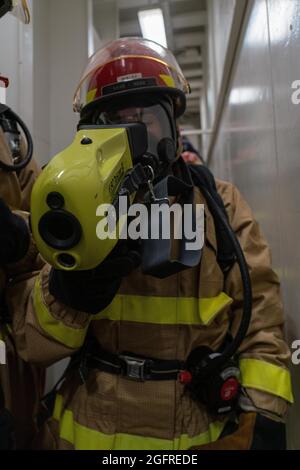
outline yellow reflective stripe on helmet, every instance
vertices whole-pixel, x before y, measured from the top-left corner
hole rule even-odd
[[[86,98],[86,102],[87,104],[93,101],[97,93],[97,88],[90,90],[87,94]]]
[[[175,88],[176,86],[175,82],[172,76],[163,74],[159,75],[159,76],[164,82],[168,87]]]
[[[34,292],[34,305],[38,321],[42,329],[49,335],[64,345],[76,349],[81,347],[84,341],[88,327],[88,323],[84,328],[73,328],[65,325],[60,321],[54,318],[49,311],[47,306],[44,301],[42,293],[40,276],[38,277],[35,283]]]
[[[143,296],[117,295],[109,306],[95,317],[96,320],[107,319],[114,321],[120,321],[135,322],[153,324],[201,324],[208,325],[221,310],[232,303],[232,299],[223,292],[216,297],[199,299],[195,298],[188,298]]]
[[[245,387],[261,390],[280,397],[293,404],[293,397],[290,373],[288,370],[267,362],[255,359],[240,359],[240,365],[242,385]]]
[[[99,432],[77,423],[74,419],[72,411],[67,409],[63,411],[63,399],[61,395],[57,395],[54,409],[53,418],[59,422],[59,426],[60,438],[74,445],[76,450],[186,450],[193,446],[201,445],[216,441],[221,435],[227,420],[210,423],[209,429],[205,432],[193,437],[184,434],[179,437],[172,440],[142,436],[120,433],[110,435]]]

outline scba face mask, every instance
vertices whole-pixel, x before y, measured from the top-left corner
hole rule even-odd
[[[148,141],[148,147],[147,152],[160,160],[164,160],[170,163],[176,158],[176,132],[175,121],[173,117],[173,111],[171,102],[167,99],[156,100],[144,98],[143,100],[132,96],[114,103],[110,103],[110,105],[103,106],[96,112],[92,118],[92,123],[98,125],[108,125],[110,126],[135,123],[144,123],[147,129]]]
[[[4,16],[5,14],[10,12],[11,13],[23,23],[25,24],[29,24],[31,19],[30,11],[28,5],[27,0],[0,0],[0,18]]]

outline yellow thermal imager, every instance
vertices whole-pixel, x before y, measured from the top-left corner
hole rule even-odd
[[[70,270],[86,270],[95,268],[106,258],[118,242],[118,237],[108,237],[104,240],[97,237],[96,228],[98,222],[97,209],[101,204],[114,205],[119,194],[127,195],[130,203],[132,203],[141,180],[136,186],[132,184],[135,178],[126,181],[130,183],[126,189],[123,185],[130,172],[143,169],[142,165],[134,165],[134,161],[145,153],[147,149],[147,130],[145,125],[141,123],[119,126],[86,126],[80,127],[72,144],[52,159],[37,180],[33,188],[31,206],[31,228],[38,250],[46,261],[57,269]],[[116,221],[116,234],[120,233],[120,226],[126,222],[126,213]],[[148,176],[143,173],[143,178],[147,181]]]

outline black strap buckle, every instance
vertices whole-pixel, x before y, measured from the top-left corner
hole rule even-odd
[[[142,382],[145,381],[146,376],[146,372],[145,368],[149,365],[149,360],[135,357],[127,355],[120,355],[119,357],[123,362],[124,360],[125,366],[124,375],[128,377],[129,379]]]

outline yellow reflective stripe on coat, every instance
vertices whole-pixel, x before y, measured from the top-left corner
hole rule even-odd
[[[109,306],[95,317],[96,320],[107,319],[114,321],[120,321],[145,323],[154,324],[201,324],[208,325],[221,310],[232,303],[232,299],[222,291],[217,297],[197,299],[198,298],[172,297],[139,296],[125,295],[117,295]]]
[[[77,328],[73,328],[65,325],[60,321],[54,318],[49,311],[47,306],[44,301],[41,286],[41,281],[39,276],[35,282],[34,293],[34,306],[36,313],[38,321],[42,329],[49,335],[64,345],[75,349],[81,347],[84,341],[89,324],[86,325],[86,327],[81,329]]]
[[[225,427],[226,421],[217,421],[209,424],[209,429],[205,432],[191,438],[185,434],[172,440],[120,433],[110,435],[91,429],[76,422],[73,415],[72,411],[67,409],[63,411],[63,399],[61,395],[57,395],[54,409],[53,418],[59,422],[59,432],[60,438],[72,444],[76,450],[186,450],[193,446],[203,445],[217,440]]]
[[[255,359],[240,359],[240,365],[242,384],[245,387],[261,390],[280,397],[293,404],[293,397],[291,381],[291,377],[288,370],[267,362]]]

